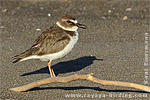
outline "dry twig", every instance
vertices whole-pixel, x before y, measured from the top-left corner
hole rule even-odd
[[[41,85],[52,83],[65,83],[77,80],[87,80],[92,81],[92,82],[101,84],[106,85],[112,85],[117,86],[130,87],[138,89],[145,91],[150,92],[150,87],[138,84],[126,82],[112,81],[101,80],[97,78],[93,77],[93,73],[86,75],[77,75],[77,74],[66,77],[54,77],[41,80],[40,80],[36,82],[35,82],[25,85],[19,87],[11,88],[10,90],[19,92],[26,91],[33,88],[37,87]]]

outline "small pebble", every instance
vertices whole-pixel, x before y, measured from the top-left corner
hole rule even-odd
[[[83,7],[84,11],[86,8],[87,7]]]
[[[93,55],[89,55],[92,57],[93,57]]]
[[[39,8],[42,10],[45,8],[41,7]]]
[[[20,7],[17,7],[17,9],[20,9]]]
[[[13,50],[11,49],[10,49],[11,51]]]
[[[2,12],[4,13],[8,11],[8,9],[3,9]]]
[[[131,8],[127,8],[126,11],[131,11]]]
[[[48,14],[49,18],[51,15],[49,12]]]
[[[5,26],[0,26],[0,29],[3,29],[4,27]]]
[[[106,21],[106,17],[102,16],[102,19],[105,19]]]
[[[111,9],[115,10],[117,8],[114,7]]]
[[[110,46],[107,42],[106,45],[106,46]]]
[[[127,20],[128,18],[129,17],[125,16],[121,19],[123,20]]]
[[[110,13],[113,11],[109,10],[107,11]]]
[[[36,31],[41,31],[41,29],[36,29]]]

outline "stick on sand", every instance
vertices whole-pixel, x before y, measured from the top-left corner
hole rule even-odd
[[[21,92],[26,91],[31,89],[45,84],[56,83],[65,83],[77,80],[87,80],[92,82],[97,83],[104,85],[120,86],[125,87],[131,87],[137,89],[139,89],[145,91],[150,92],[150,87],[138,84],[126,82],[112,81],[108,81],[99,79],[94,77],[92,72],[91,74],[83,75],[77,75],[77,74],[65,77],[53,77],[45,79],[40,80],[32,83],[29,83],[29,84],[18,87],[12,88],[10,90],[18,92]]]

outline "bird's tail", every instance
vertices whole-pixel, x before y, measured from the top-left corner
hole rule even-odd
[[[13,63],[16,63],[21,61],[25,58],[31,55],[31,49],[30,49],[28,50],[27,50],[24,52],[20,54],[13,57]]]
[[[22,58],[16,57],[13,58],[13,63],[16,63],[22,60]]]
[[[22,53],[13,57],[13,63],[15,63],[19,62],[23,59],[27,57],[25,54],[25,52]]]
[[[24,58],[26,58],[33,55],[34,54],[32,53],[37,51],[37,48],[31,48],[22,53],[13,57],[13,63],[15,63],[25,60]]]

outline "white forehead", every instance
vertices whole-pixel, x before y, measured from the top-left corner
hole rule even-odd
[[[77,23],[77,20],[69,20],[75,23]]]
[[[70,28],[66,27],[65,27],[59,23],[59,22],[58,20],[56,24],[61,28],[68,31],[75,31],[79,28],[77,26],[69,27]]]

